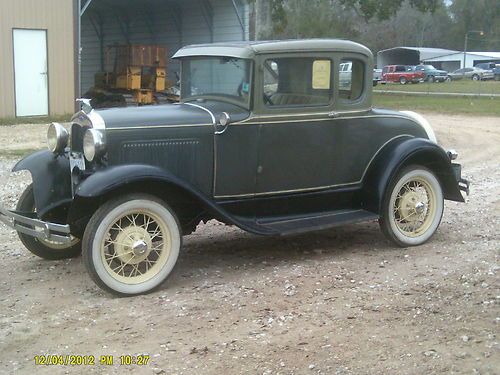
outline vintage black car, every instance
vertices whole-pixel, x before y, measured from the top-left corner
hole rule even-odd
[[[76,256],[83,250],[84,262],[92,279],[103,289],[119,295],[133,295],[151,291],[169,276],[178,258],[183,236],[192,233],[200,222],[215,219],[258,235],[277,236],[324,229],[343,224],[379,220],[382,232],[398,246],[422,245],[436,231],[443,213],[443,199],[465,201],[460,190],[468,192],[468,182],[462,179],[460,165],[451,162],[458,154],[440,148],[430,124],[417,113],[372,109],[373,54],[361,44],[341,40],[296,40],[198,45],[181,48],[174,56],[181,64],[181,103],[145,107],[93,110],[87,102],[73,118],[69,134],[61,124],[53,123],[48,130],[48,150],[35,153],[20,161],[13,170],[30,170],[33,182],[21,196],[16,211],[0,208],[0,219],[17,230],[21,241],[32,253],[49,260]],[[340,86],[339,67],[346,63],[352,66],[348,77],[344,74]]]

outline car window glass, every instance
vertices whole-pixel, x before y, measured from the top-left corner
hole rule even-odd
[[[199,58],[187,59],[183,62],[182,70],[183,74],[182,95],[184,99],[192,97],[208,95],[228,98],[248,103],[250,95],[250,84],[251,64],[251,60],[227,57],[197,57]]]
[[[342,99],[352,100],[356,100],[360,98],[362,94],[364,85],[364,75],[365,67],[363,62],[359,60],[353,59],[343,59],[341,65],[345,64],[351,68],[347,71],[339,71],[339,94]]]
[[[331,102],[332,94],[332,86],[331,61],[323,58],[295,57],[293,58],[279,58],[266,60],[264,63],[264,91],[263,95],[265,104],[269,106],[295,106],[299,105],[304,106],[325,105]]]

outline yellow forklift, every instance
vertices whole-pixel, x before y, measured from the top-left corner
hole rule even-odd
[[[95,85],[83,96],[91,99],[93,108],[106,107],[158,104],[176,101],[166,93],[166,48],[158,45],[113,45],[106,48],[105,57],[105,70],[95,74]]]

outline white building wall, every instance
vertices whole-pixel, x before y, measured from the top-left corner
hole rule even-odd
[[[171,7],[171,2],[165,2],[165,6],[155,6],[154,21],[155,28],[152,34],[148,27],[148,14],[141,12],[133,12],[130,24],[130,43],[135,44],[158,44],[167,46],[169,58],[181,47],[190,44],[249,40],[249,8],[243,1],[235,1],[244,25],[244,32],[242,29],[231,0],[209,0],[213,15],[213,39],[211,35],[207,20],[208,12],[204,15],[201,0],[186,0],[175,3],[176,7]],[[100,71],[100,50],[98,38],[91,21],[92,9],[92,4],[82,18],[81,33],[82,59],[81,64],[81,91],[83,95],[93,85],[95,73]],[[104,46],[115,44],[125,44],[125,39],[116,15],[110,10],[101,13],[104,23]],[[178,62],[169,59],[167,77],[170,81],[175,82],[175,72],[179,70]],[[180,10],[179,14],[175,13],[176,8]]]
[[[466,53],[465,66],[464,65],[464,53],[462,52],[434,58],[429,59],[424,61],[432,64],[434,62],[440,62],[444,68],[445,66],[454,67],[457,69],[465,67],[473,67],[478,63],[482,61],[500,61],[500,53],[496,52],[491,52],[493,53],[487,55],[483,55],[475,53]]]

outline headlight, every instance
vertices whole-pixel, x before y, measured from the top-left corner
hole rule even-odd
[[[47,133],[47,139],[48,149],[52,152],[58,154],[64,151],[64,149],[67,145],[69,136],[67,131],[61,124],[53,122],[49,127]]]
[[[83,149],[85,158],[91,163],[95,158],[103,155],[105,151],[105,142],[103,134],[99,131],[95,129],[87,129],[84,135],[83,144]]]

